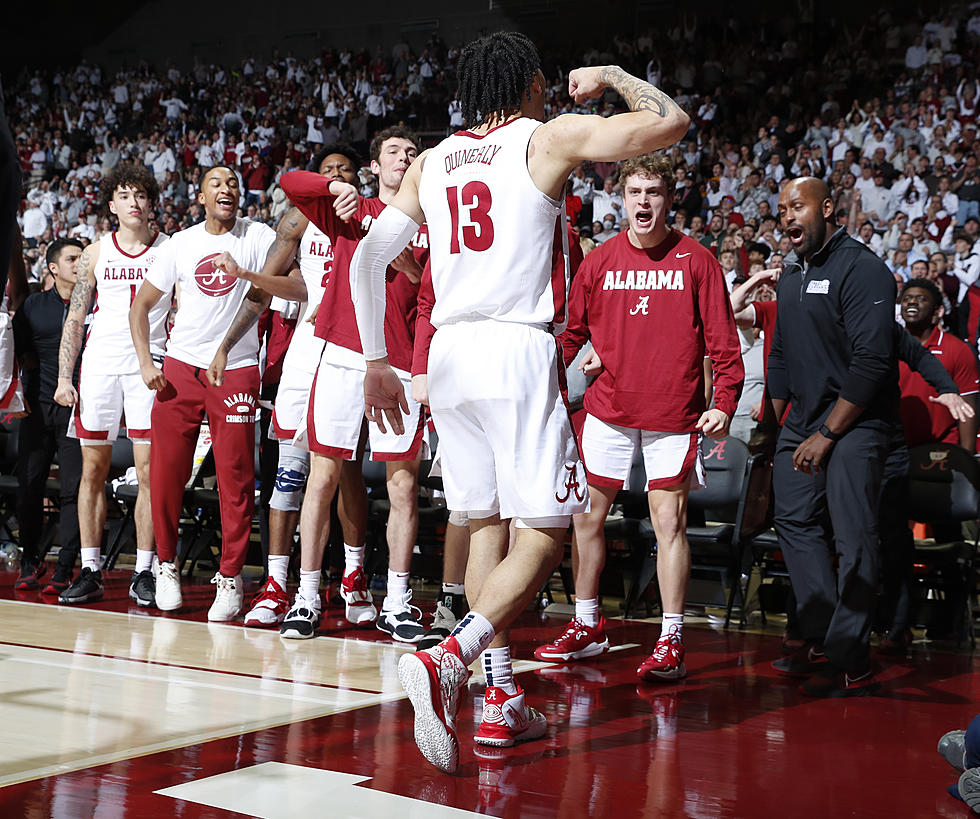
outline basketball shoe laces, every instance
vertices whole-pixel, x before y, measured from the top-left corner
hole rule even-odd
[[[658,662],[665,660],[673,647],[680,643],[680,639],[677,626],[671,626],[667,636],[658,640],[652,655]]]
[[[576,616],[568,625],[565,630],[554,643],[556,644],[575,639],[581,639],[588,636],[588,627],[580,620]]]

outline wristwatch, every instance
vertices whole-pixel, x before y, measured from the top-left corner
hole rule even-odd
[[[832,432],[825,424],[820,427],[819,432],[821,435],[833,442],[838,442],[841,438],[843,434]]]

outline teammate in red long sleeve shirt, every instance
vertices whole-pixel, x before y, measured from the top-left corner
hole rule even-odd
[[[576,616],[556,641],[534,652],[539,659],[554,661],[581,659],[603,653],[609,647],[598,605],[598,582],[605,558],[604,521],[616,495],[625,483],[637,448],[643,451],[651,516],[658,542],[658,573],[664,612],[661,636],[652,655],[637,670],[642,680],[677,679],[685,676],[682,624],[691,557],[686,536],[687,493],[705,485],[700,448],[701,433],[717,438],[725,437],[738,400],[744,375],[739,344],[721,268],[708,250],[665,224],[672,194],[673,166],[667,156],[652,154],[625,161],[620,173],[629,228],[587,256],[571,287],[569,326],[560,339],[566,365],[590,338],[602,367],[585,394],[586,419],[582,433],[582,447],[591,500],[591,511],[573,516],[578,550]],[[713,363],[715,407],[706,409],[702,362],[706,354]]]

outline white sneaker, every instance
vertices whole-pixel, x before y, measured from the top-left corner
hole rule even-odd
[[[218,571],[210,582],[217,586],[215,600],[208,612],[208,621],[225,622],[234,620],[241,614],[244,603],[244,599],[241,576],[226,577]]]
[[[287,613],[280,629],[280,637],[287,639],[309,639],[315,637],[320,624],[321,610],[319,595],[313,600],[308,600],[302,596],[301,592],[297,591],[293,604]]]
[[[173,611],[179,609],[182,605],[182,597],[179,574],[175,562],[162,562],[154,564],[156,580],[156,592],[155,599],[157,608],[162,611]]]

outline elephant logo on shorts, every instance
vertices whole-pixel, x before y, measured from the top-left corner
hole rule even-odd
[[[577,476],[577,464],[566,464],[565,469],[567,473],[563,486],[566,490],[564,496],[560,496],[558,492],[555,493],[556,500],[560,503],[566,503],[574,492],[575,499],[580,502],[585,500],[585,496],[579,491],[580,485]]]
[[[200,260],[195,268],[194,277],[201,292],[208,296],[215,297],[222,297],[234,289],[238,281],[236,277],[228,275],[214,268],[212,261],[219,253],[212,253]]]

